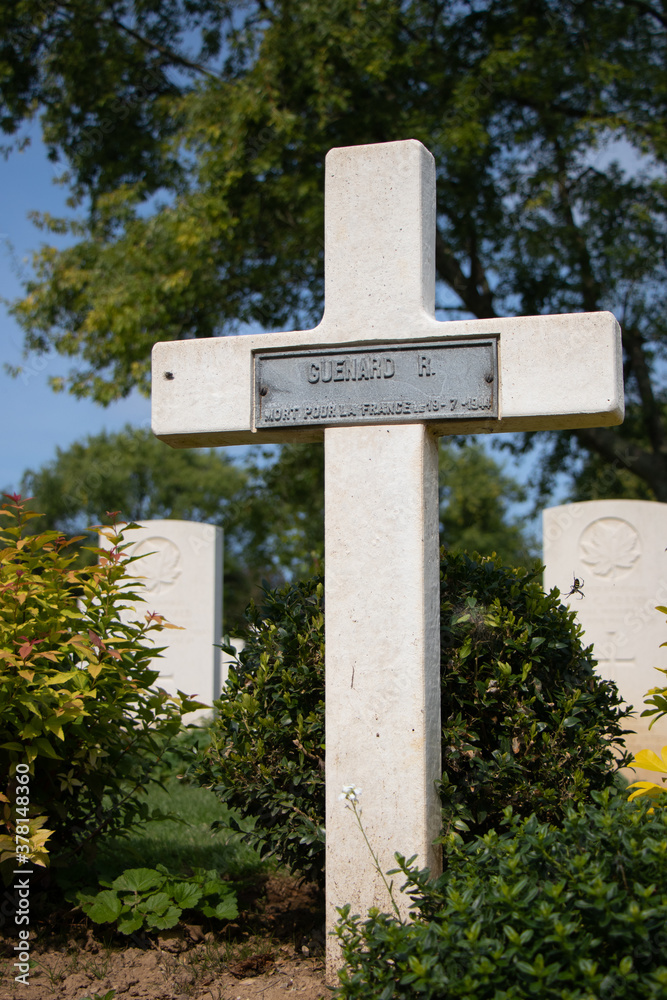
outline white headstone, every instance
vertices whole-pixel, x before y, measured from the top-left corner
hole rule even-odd
[[[363,824],[384,872],[395,866],[394,851],[417,855],[419,863],[437,872],[441,857],[432,844],[440,828],[440,804],[434,787],[440,773],[438,475],[437,435],[617,424],[624,417],[620,327],[610,313],[444,322],[435,320],[435,167],[432,155],[416,140],[333,149],[326,159],[325,238],[325,314],[316,329],[156,344],[153,351],[153,431],[173,447],[308,440],[325,442],[327,919],[330,929],[337,919],[336,907],[348,903],[361,915],[374,905],[388,911],[391,903],[359,829],[339,796],[344,784],[362,787]],[[331,978],[340,960],[336,940],[328,938],[328,970]],[[404,913],[410,900],[397,894]]]
[[[635,731],[626,737],[626,747],[634,753],[649,747],[658,753],[667,742],[667,718],[657,721],[649,731],[650,718],[641,718],[646,694],[651,687],[667,685],[667,677],[653,668],[667,666],[667,649],[658,648],[667,640],[667,618],[655,608],[667,603],[667,504],[636,500],[600,500],[557,506],[543,511],[544,585],[546,590],[558,586],[564,603],[576,612],[584,631],[584,642],[593,645],[600,676],[616,683],[624,700],[634,706],[637,714],[626,725]],[[658,780],[654,773],[637,771],[637,777]],[[581,584],[580,592],[568,594],[576,577]],[[634,780],[635,773],[629,770],[626,775]]]
[[[183,720],[192,722],[212,715],[212,701],[220,696],[222,682],[220,649],[222,620],[223,530],[213,525],[190,521],[163,519],[136,522],[142,530],[127,531],[124,541],[132,543],[126,551],[128,556],[143,556],[129,567],[129,574],[142,580],[145,603],[134,608],[135,617],[142,618],[146,612],[157,612],[173,624],[179,626],[179,630],[165,629],[152,635],[155,645],[167,647],[154,666],[161,671],[156,684],[174,696],[180,690],[211,707],[187,714]]]

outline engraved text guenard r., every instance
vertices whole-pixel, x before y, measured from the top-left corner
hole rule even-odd
[[[496,417],[498,412],[497,337],[490,337],[414,344],[379,345],[372,347],[355,345],[331,349],[296,350],[254,353],[254,403],[255,427],[326,425],[405,422]]]

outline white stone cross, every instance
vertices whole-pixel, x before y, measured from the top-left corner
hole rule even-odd
[[[435,167],[432,155],[416,140],[333,149],[326,161],[325,236],[325,313],[319,326],[309,330],[155,344],[153,355],[153,432],[173,447],[325,440],[326,774],[326,859],[328,927],[336,923],[336,907],[348,903],[363,916],[372,905],[388,911],[392,906],[353,817],[338,798],[344,785],[360,786],[363,827],[384,871],[394,867],[394,851],[418,855],[419,864],[438,871],[440,854],[432,845],[440,830],[440,806],[434,785],[440,774],[439,571],[437,436],[452,434],[614,425],[623,421],[623,396],[620,328],[611,313],[582,314],[444,322],[435,320]],[[330,975],[339,961],[335,943],[328,944]]]

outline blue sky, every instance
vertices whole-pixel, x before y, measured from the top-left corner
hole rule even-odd
[[[3,430],[0,454],[0,489],[16,489],[24,469],[38,467],[55,456],[57,446],[65,448],[76,440],[101,431],[121,429],[126,423],[142,426],[150,424],[150,401],[136,394],[105,409],[89,401],[79,400],[65,393],[55,393],[48,386],[48,376],[63,374],[67,371],[69,360],[61,357],[33,358],[22,362],[23,332],[8,314],[5,306],[0,303],[0,409]],[[21,276],[30,274],[30,255],[45,238],[26,216],[31,210],[46,211],[54,215],[67,215],[66,189],[53,183],[59,169],[48,161],[42,142],[37,137],[25,151],[12,153],[8,160],[0,160],[0,298],[12,300],[22,293]],[[4,363],[25,364],[24,374],[14,379],[4,371]]]

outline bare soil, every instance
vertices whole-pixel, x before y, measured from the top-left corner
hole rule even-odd
[[[332,997],[324,978],[324,940],[322,899],[316,888],[286,876],[269,876],[241,903],[245,908],[236,922],[214,931],[198,924],[179,924],[174,930],[155,935],[135,935],[129,939],[91,923],[79,913],[59,914],[39,928],[31,928],[30,954],[34,964],[29,971],[29,986],[15,981],[18,970],[13,967],[17,936],[11,924],[6,924],[0,936],[0,1000],[154,1000],[286,1000],[295,996],[302,1000],[321,1000]]]

